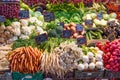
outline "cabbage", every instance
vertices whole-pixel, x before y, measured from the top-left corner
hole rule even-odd
[[[109,15],[107,14],[103,14],[103,19],[108,20],[109,19]]]

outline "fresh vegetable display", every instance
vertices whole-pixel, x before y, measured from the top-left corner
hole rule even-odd
[[[37,48],[33,48],[30,46],[28,47],[24,48],[26,47],[21,47],[16,49],[11,52],[10,51],[10,56],[9,57],[10,63],[11,71],[25,73],[32,73],[39,72],[41,69],[41,65],[40,67],[41,63],[41,61],[40,63],[42,56],[43,52],[38,50]]]
[[[87,40],[98,39],[103,39],[103,36],[102,38],[103,31],[99,29],[94,29],[96,30],[87,30],[85,34],[87,39]]]
[[[17,78],[13,76],[20,75],[16,76],[22,79],[31,79],[39,76],[36,76],[36,73],[42,75],[38,77],[49,79],[51,78],[54,80],[76,80],[83,79],[81,80],[88,79],[93,80],[105,78],[111,79],[112,78],[120,78],[119,74],[120,70],[120,29],[119,10],[120,6],[117,4],[112,5],[114,1],[110,0],[20,0],[16,1],[12,0],[2,0],[0,3],[0,11],[1,9],[0,16],[0,72],[4,72],[6,78],[7,72],[3,70],[10,70],[12,74],[12,77]],[[0,80],[8,80],[6,79],[2,79],[0,74]],[[113,71],[116,75],[111,75]],[[111,70],[111,73],[107,72]],[[76,78],[79,77],[79,79]],[[38,79],[40,78],[35,78]],[[19,79],[14,79],[17,80]]]
[[[12,50],[11,45],[7,45],[5,46],[0,46],[0,71],[5,70],[9,70],[10,69],[9,64],[9,60],[7,59],[8,57],[9,52]]]
[[[72,36],[71,34],[70,38],[76,38],[74,39],[81,37],[83,37],[84,31],[84,29],[81,24],[80,27],[82,27],[81,31],[77,31],[77,24],[76,24],[72,22],[69,24],[64,24],[64,30],[71,30],[72,32]]]
[[[78,61],[77,69],[81,71],[90,70],[98,70],[99,69],[100,70],[101,69],[102,71],[103,67],[103,63],[102,56],[104,52],[99,49],[100,48],[94,47],[87,47],[83,46],[82,48],[83,54],[81,55],[81,59],[79,60]]]
[[[82,23],[83,25],[86,29],[89,28],[96,28],[101,27],[99,28],[103,27],[107,27],[107,23],[112,20],[115,19],[113,20],[117,20],[116,17],[116,13],[106,14],[108,13],[89,13],[84,16],[83,17],[84,22]]]
[[[107,42],[104,44],[102,44],[98,42],[96,45],[98,48],[99,46],[99,50],[100,49],[104,52],[103,55],[103,59],[104,67],[109,70],[113,71],[117,71],[115,72],[120,71],[120,63],[119,65],[120,61],[120,39],[117,39],[111,42]]]
[[[50,73],[56,75],[58,77],[64,78],[64,76],[67,72],[72,71],[74,70],[72,69],[76,69],[77,64],[77,60],[79,60],[83,54],[82,51],[82,49],[77,47],[77,46],[74,42],[70,43],[69,42],[66,42],[62,43],[52,51],[51,52],[50,54],[46,54],[45,52],[42,58],[41,65],[42,63],[41,67],[42,71],[46,73],[44,74]]]
[[[18,21],[17,20],[12,22],[8,20],[5,22],[1,24],[0,30],[0,34],[3,34],[1,35],[0,36],[0,44],[7,44],[11,43],[16,40],[21,39],[29,39],[29,37],[31,34],[31,33],[35,32],[36,34],[40,34],[45,33],[47,32],[42,29],[43,21],[42,21],[38,19],[41,15],[42,16],[40,12],[36,12],[32,14],[34,14],[34,17],[31,16],[29,19],[22,19]],[[7,22],[7,24],[9,25],[5,26]]]

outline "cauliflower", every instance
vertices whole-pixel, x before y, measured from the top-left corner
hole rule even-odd
[[[14,28],[20,28],[20,22],[12,22],[11,26]]]
[[[22,39],[29,39],[29,36],[22,34],[21,34],[19,38]]]
[[[21,34],[20,28],[17,28],[13,30],[13,34],[16,36],[20,36]]]
[[[22,28],[22,33],[26,35],[30,35],[31,33],[31,28],[30,28],[26,26],[25,26],[23,27]]]
[[[21,19],[20,21],[22,26],[28,26],[28,20],[26,19]]]
[[[42,26],[43,24],[43,22],[38,20],[36,20],[37,27],[38,26]]]
[[[39,20],[35,17],[30,17],[29,20],[30,23],[36,23],[37,20]]]
[[[35,26],[31,25],[29,27],[31,30],[35,30]]]
[[[36,28],[36,32],[41,34],[42,33],[44,32],[42,28],[38,26]]]

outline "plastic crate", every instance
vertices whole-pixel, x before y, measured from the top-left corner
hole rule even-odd
[[[77,70],[75,72],[75,79],[86,79],[97,78],[101,78],[99,79],[103,78],[104,74],[104,71],[103,70],[97,71],[87,71],[85,72]]]
[[[24,74],[17,72],[12,72],[12,76],[13,80],[43,80],[43,74],[40,72],[39,72],[32,74]]]

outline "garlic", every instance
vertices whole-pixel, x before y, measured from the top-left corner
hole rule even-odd
[[[103,51],[99,50],[98,49],[97,54],[98,54],[102,55],[103,53]]]

